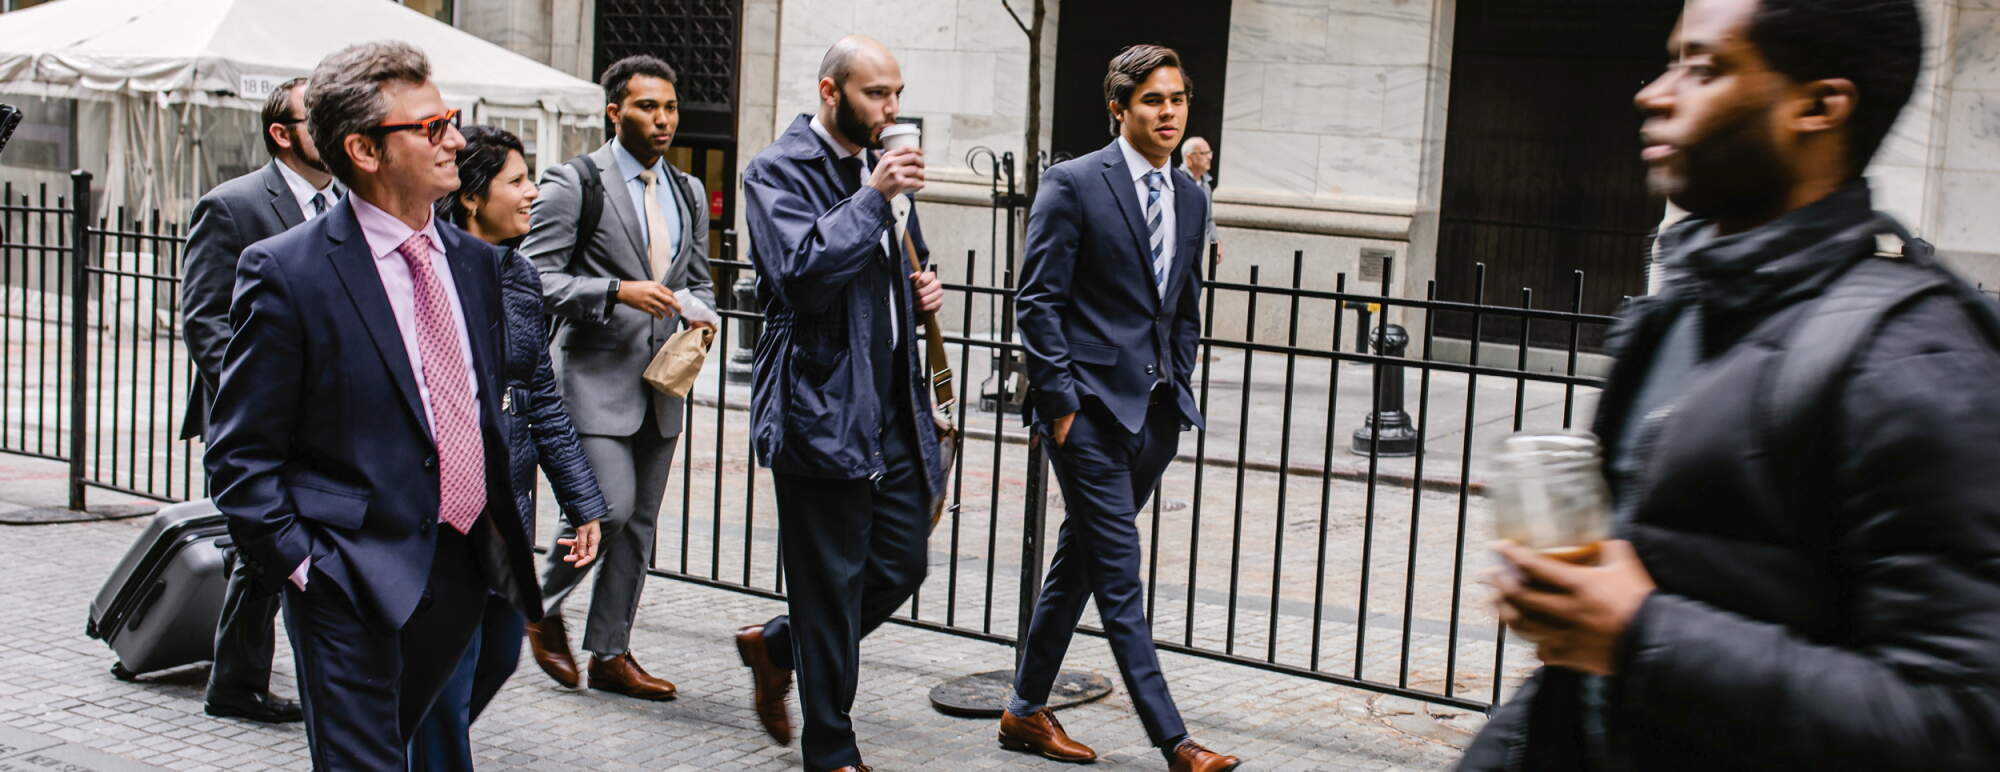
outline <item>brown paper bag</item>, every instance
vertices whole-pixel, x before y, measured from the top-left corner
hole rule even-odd
[[[685,398],[692,388],[705,360],[706,353],[713,340],[714,331],[708,328],[689,327],[671,336],[656,354],[642,374],[645,382],[661,393],[678,398]]]

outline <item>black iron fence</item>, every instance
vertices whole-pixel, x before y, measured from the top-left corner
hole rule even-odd
[[[1139,518],[1154,635],[1164,649],[1475,710],[1487,709],[1533,664],[1527,648],[1510,644],[1475,583],[1490,532],[1482,489],[1484,445],[1509,431],[1573,426],[1586,418],[1600,382],[1584,372],[1578,340],[1611,318],[1579,313],[1584,277],[1576,275],[1562,309],[1538,308],[1530,292],[1500,299],[1475,275],[1474,302],[1441,302],[1434,282],[1422,298],[1396,297],[1389,280],[1364,288],[1336,275],[1330,289],[1312,289],[1311,256],[1295,252],[1275,283],[1257,266],[1242,280],[1223,280],[1211,260],[1203,293],[1205,334],[1194,386],[1208,427],[1183,438],[1181,452]],[[68,196],[7,194],[0,206],[0,280],[0,451],[70,461],[74,506],[93,488],[168,500],[204,495],[199,442],[178,439],[191,369],[179,331],[181,232],[156,216],[97,218],[89,211],[88,177],[79,173]],[[1022,381],[1012,326],[1015,278],[1010,247],[991,265],[972,253],[947,281],[947,339],[963,400],[955,419],[968,442],[950,479],[953,507],[932,537],[931,576],[897,622],[1001,644],[1017,639],[1040,583],[1044,549],[1060,520],[1061,498],[1050,494],[1040,449],[1015,412]],[[693,400],[656,547],[655,574],[775,598],[784,594],[774,499],[752,457],[746,414],[750,386],[727,376],[738,349],[755,338],[756,312],[724,309],[720,341]],[[1446,323],[1476,330],[1503,320],[1519,333],[1513,347],[1459,346],[1466,355],[1446,362],[1437,332]],[[1218,308],[1242,310],[1242,337],[1215,338]],[[1016,228],[1023,213],[1009,183],[995,227]],[[1569,342],[1564,350],[1531,349],[1528,342],[1552,334]],[[715,267],[750,272],[750,264],[726,258]],[[1259,337],[1273,317],[1283,338]],[[737,256],[733,237],[725,237],[724,257]]]

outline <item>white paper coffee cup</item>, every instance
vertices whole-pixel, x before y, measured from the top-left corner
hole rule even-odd
[[[884,151],[894,150],[904,147],[920,147],[920,128],[913,124],[897,123],[884,127],[879,134],[879,140]]]

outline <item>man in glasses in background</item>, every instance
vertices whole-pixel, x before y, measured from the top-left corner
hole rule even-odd
[[[228,312],[239,257],[247,246],[285,231],[331,208],[344,191],[324,165],[305,125],[304,78],[291,79],[273,90],[262,107],[263,142],[272,160],[262,168],[218,185],[196,202],[185,254],[182,291],[183,334],[194,365],[181,439],[192,439],[206,435],[209,409],[220,379],[224,348],[229,338]],[[260,584],[256,568],[233,548],[226,551],[230,577],[216,636],[214,658],[206,694],[206,711],[211,715],[275,723],[301,720],[299,703],[269,694],[278,586]]]
[[[271,582],[284,584],[283,609],[296,660],[309,744],[315,769],[404,769],[408,740],[458,662],[494,595],[532,620],[542,614],[530,547],[522,529],[495,523],[515,520],[506,466],[507,448],[496,421],[502,409],[499,250],[432,216],[434,201],[460,187],[455,154],[465,145],[419,51],[405,43],[383,42],[346,47],[323,60],[310,77],[305,100],[311,132],[327,166],[353,193],[311,222],[251,246],[240,259],[219,388],[211,412],[206,467],[234,540]]]
[[[1217,263],[1222,259],[1215,223],[1213,193],[1216,184],[1211,173],[1216,154],[1208,140],[1199,136],[1190,136],[1183,143],[1181,149],[1183,161],[1179,169],[1200,184],[1205,194],[1205,236],[1203,253],[1205,265],[1206,256],[1212,247]]]

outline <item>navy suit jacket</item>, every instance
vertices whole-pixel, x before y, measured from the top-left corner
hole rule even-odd
[[[830,148],[810,128],[810,116],[800,115],[782,135],[748,164],[742,177],[752,262],[755,266],[759,301],[766,318],[756,345],[753,376],[752,426],[760,462],[778,472],[830,479],[860,479],[885,473],[878,432],[884,396],[875,393],[874,358],[889,355],[872,343],[870,313],[881,313],[881,302],[856,281],[880,259],[883,234],[894,240],[892,207],[876,190],[844,181]],[[905,260],[898,245],[893,272],[903,357],[896,365],[907,370],[911,393],[897,395],[914,417],[931,415],[929,378],[917,356],[922,344]],[[917,438],[928,491],[942,491],[944,476],[934,422],[917,419]],[[908,231],[921,263],[929,256],[914,206],[908,216]]]
[[[1191,381],[1200,334],[1199,311],[1201,255],[1205,233],[1206,196],[1201,186],[1184,172],[1173,170],[1176,223],[1175,250],[1164,300],[1156,289],[1143,212],[1129,167],[1115,141],[1106,148],[1050,168],[1043,177],[1030,216],[1016,318],[1025,348],[1031,388],[1027,420],[1047,423],[1078,410],[1086,397],[1096,399],[1126,430],[1137,433],[1144,421],[1156,382],[1170,383],[1187,425],[1204,426],[1193,395]]]
[[[323,216],[249,247],[239,261],[222,377],[211,418],[211,440],[204,458],[219,509],[228,516],[233,539],[276,582],[311,557],[311,587],[328,581],[347,595],[363,619],[385,630],[399,630],[415,611],[427,585],[439,527],[439,486],[437,453],[405,346],[351,202],[344,200]],[[528,540],[519,526],[507,474],[508,445],[500,420],[503,321],[498,273],[502,252],[441,221],[437,227],[462,307],[476,375],[488,482],[486,521],[499,516],[504,527],[474,529],[474,545],[486,566],[491,587],[533,620],[542,614]]]

